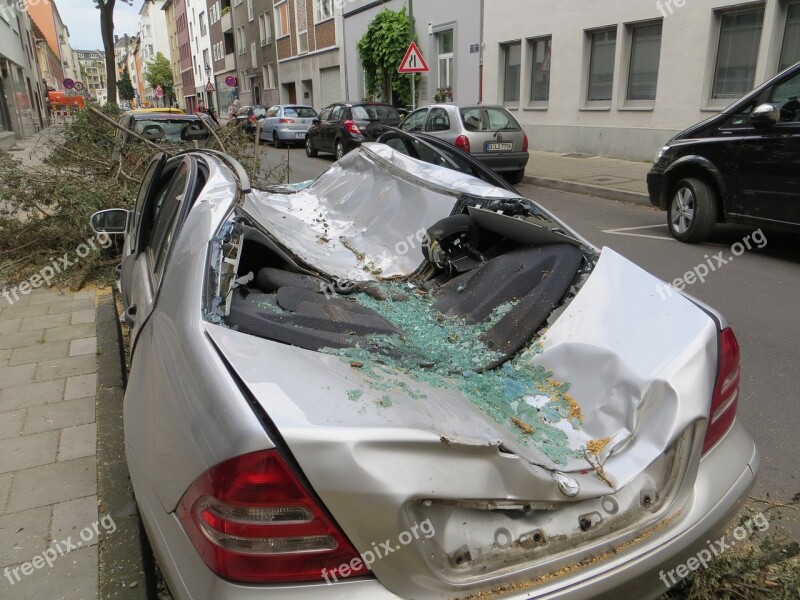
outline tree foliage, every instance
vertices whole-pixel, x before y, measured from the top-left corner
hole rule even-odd
[[[128,69],[126,68],[123,73],[120,80],[117,83],[117,91],[120,98],[127,101],[133,100],[135,96],[134,90]],[[109,102],[114,101],[109,95]]]
[[[409,43],[412,39],[410,22],[405,6],[400,11],[382,10],[370,24],[365,34],[358,43],[357,47],[365,75],[367,93],[371,97],[379,97],[386,101],[392,101],[393,91],[401,105],[411,105],[410,78],[406,75],[400,75],[397,71],[406,53]]]
[[[144,75],[145,79],[150,87],[155,88],[160,85],[163,90],[165,99],[169,104],[174,97],[174,85],[171,64],[168,58],[162,53],[158,52],[153,60],[147,63]]]

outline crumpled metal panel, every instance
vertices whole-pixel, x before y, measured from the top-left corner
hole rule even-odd
[[[293,194],[268,193],[255,190],[246,198],[243,209],[260,223],[283,245],[306,262],[331,277],[359,281],[410,274],[424,261],[420,245],[427,229],[450,213],[458,197],[465,193],[480,198],[515,198],[514,194],[464,174],[411,159],[382,144],[366,144],[335,164],[309,186]]]

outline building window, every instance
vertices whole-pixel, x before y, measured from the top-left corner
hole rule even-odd
[[[520,99],[521,52],[521,42],[502,46],[504,83],[503,98],[503,103],[517,103]]]
[[[283,2],[280,4],[275,5],[276,21],[276,29],[277,27],[276,35],[279,39],[289,35],[289,7],[288,2]]]
[[[247,50],[247,44],[244,26],[241,26],[236,29],[236,44],[238,51],[238,55],[244,55]]]
[[[764,15],[763,7],[739,12],[721,14],[719,42],[714,75],[712,98],[724,100],[740,98],[753,88]]]
[[[614,74],[616,42],[617,33],[616,28],[600,31],[590,32],[590,53],[587,101],[592,102],[611,102]]]
[[[295,17],[298,45],[298,54],[307,54],[309,50],[308,43],[308,33],[307,18],[306,3],[302,1],[295,1]]]
[[[262,47],[271,43],[272,37],[272,28],[270,14],[268,13],[264,13],[259,16],[259,22],[260,42]]]
[[[779,71],[782,71],[791,66],[800,60],[800,3],[790,4],[787,10],[787,17],[783,43],[780,59]]]
[[[207,49],[204,49],[202,53],[203,59],[203,66],[206,71],[209,71],[210,67],[209,60],[209,54]]]
[[[277,89],[277,80],[275,72],[275,66],[272,64],[268,64],[268,89]]]
[[[315,0],[315,22],[318,23],[333,18],[334,14],[334,0]]]
[[[439,88],[447,88],[452,87],[454,71],[454,32],[452,29],[438,33],[438,57],[439,79]]]
[[[530,93],[529,100],[530,104],[546,104],[549,100],[552,38],[548,37],[530,40],[529,45],[531,56],[531,66]]]
[[[631,39],[630,60],[628,77],[627,100],[636,101],[644,100],[651,101],[656,99],[657,82],[659,70],[662,33],[662,22],[653,24],[634,26],[631,30]]]
[[[247,0],[247,7],[248,21],[251,22],[254,20],[254,11],[253,0]]]
[[[201,36],[205,36],[207,33],[207,28],[205,18],[207,13],[203,12],[202,11],[199,15],[199,20],[200,32]]]
[[[254,69],[258,66],[257,55],[257,44],[254,42],[252,42],[250,47],[251,59],[251,65]]]
[[[247,72],[245,70],[241,70],[239,76],[239,82],[241,87],[241,91],[245,93],[249,93],[251,91],[250,86],[250,81],[247,76]]]

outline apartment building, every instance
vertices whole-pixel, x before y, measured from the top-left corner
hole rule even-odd
[[[178,103],[189,112],[193,112],[197,104],[195,85],[194,66],[189,23],[189,16],[187,12],[187,0],[173,0],[174,11],[180,68],[180,84],[182,95],[177,95]]]
[[[39,83],[41,79],[38,69],[34,38],[31,34],[31,26],[29,16],[25,11],[19,12],[17,3],[12,3],[7,0],[0,0],[0,148],[11,148],[15,139],[23,139],[31,135],[44,124],[43,105]]]
[[[597,0],[569,3],[553,0],[495,0],[485,15],[485,68],[484,89],[487,103],[500,103],[513,110],[529,134],[531,149],[570,153],[593,154],[649,161],[665,141],[679,131],[714,114],[800,58],[800,2],[793,0],[740,1],[730,0],[695,0],[691,2],[620,0],[611,3]],[[522,17],[509,20],[509,13]]]
[[[220,115],[225,116],[229,107],[238,96],[238,88],[232,8],[230,0],[207,0],[209,20],[209,30],[213,68],[215,74],[214,85],[216,92],[216,104]]]
[[[214,80],[213,62],[211,55],[211,44],[209,30],[208,10],[206,0],[185,0],[189,29],[190,45],[192,56],[193,74],[195,87],[194,91],[198,104],[201,100],[207,107],[216,106],[214,94],[206,91],[206,86]]]
[[[170,43],[167,22],[166,13],[153,3],[149,2],[144,2],[139,14],[138,38],[142,41],[140,46],[143,74],[146,72],[148,63],[154,60],[157,54],[161,53],[166,57],[170,57]],[[153,106],[162,105],[166,100],[157,98],[155,89],[147,84],[145,77],[143,88],[143,101]]]
[[[236,71],[239,98],[242,104],[268,105],[280,102],[280,94],[278,88],[278,59],[276,37],[274,33],[274,18],[275,10],[272,0],[263,1],[255,0],[233,0],[231,13],[236,55]]]
[[[343,2],[335,0],[275,0],[273,17],[278,58],[280,102],[312,105],[319,109],[332,102],[342,100],[344,87],[343,50],[341,43]]]
[[[90,101],[94,101],[99,103],[101,99],[107,99],[107,82],[105,64],[105,52],[98,50],[75,50],[80,68],[80,80],[84,86],[84,95],[88,97]]]
[[[451,88],[454,102],[461,104],[473,104],[481,101],[481,24],[482,0],[460,0],[457,11],[453,9],[453,3],[444,0],[413,3],[413,13],[417,43],[430,69],[429,73],[422,75],[417,91],[419,105],[433,104],[437,89]],[[409,4],[403,0],[391,0],[387,2],[378,2],[374,0],[356,0],[346,4],[343,14],[343,45],[345,49],[344,63],[346,87],[344,98],[350,102],[367,98],[364,73],[356,46],[379,11],[387,9],[398,11]]]

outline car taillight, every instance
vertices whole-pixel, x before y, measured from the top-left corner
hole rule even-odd
[[[222,577],[236,581],[266,583],[323,580],[323,571],[336,575],[340,566],[349,565],[350,577],[366,574],[367,570],[353,546],[338,527],[325,513],[290,469],[277,450],[268,450],[232,458],[206,471],[188,489],[178,506],[178,516],[190,540],[208,567]]]
[[[704,454],[716,444],[730,428],[734,421],[738,405],[740,374],[740,350],[737,340],[731,328],[727,328],[720,333],[720,348],[719,367],[711,404],[708,427],[703,445]]]
[[[350,133],[356,135],[362,135],[361,131],[357,124],[351,120],[346,120],[344,123],[346,130]]]
[[[524,137],[522,149],[523,152],[527,152],[528,150],[529,144],[529,140],[527,135],[524,135]]]
[[[467,136],[462,135],[457,137],[455,141],[455,146],[467,153],[470,153],[470,144],[469,140]]]
[[[281,118],[280,120],[279,118],[279,123],[284,124],[291,124],[295,123],[295,120],[294,119],[286,118]]]

